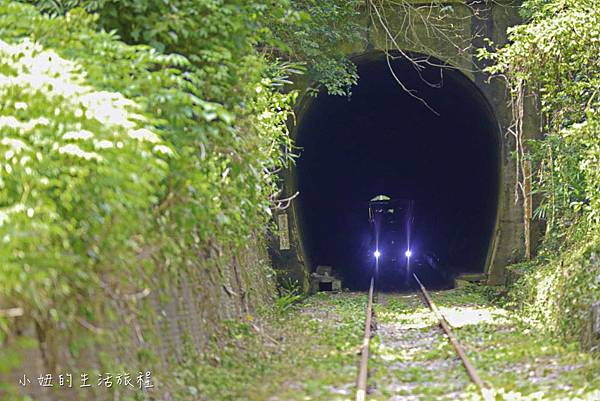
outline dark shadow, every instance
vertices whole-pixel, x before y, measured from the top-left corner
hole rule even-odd
[[[499,158],[498,125],[485,98],[469,79],[457,70],[429,67],[419,75],[407,61],[399,60],[393,62],[394,71],[401,81],[440,115],[435,114],[421,102],[407,94],[393,79],[383,55],[371,56],[358,61],[360,81],[350,98],[320,94],[305,112],[297,132],[297,145],[302,148],[296,171],[299,193],[298,205],[304,245],[314,265],[331,265],[343,279],[343,285],[351,289],[365,289],[374,270],[374,261],[368,217],[368,200],[379,194],[386,194],[395,199],[414,199],[413,221],[410,243],[415,263],[401,277],[384,283],[389,290],[400,290],[414,287],[408,271],[417,271],[426,285],[439,288],[451,286],[455,275],[462,272],[483,272],[495,222],[498,198],[499,174]],[[424,80],[443,84],[438,88],[429,86]],[[401,250],[381,249],[382,252],[405,252]]]

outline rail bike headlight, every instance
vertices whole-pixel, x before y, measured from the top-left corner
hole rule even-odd
[[[412,253],[410,249],[407,249],[405,252],[405,256],[408,258],[410,258],[412,255]]]
[[[382,255],[381,254],[379,250],[375,250],[373,254],[376,259],[380,259],[378,258]]]

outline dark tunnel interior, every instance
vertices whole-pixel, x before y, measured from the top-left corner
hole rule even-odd
[[[416,272],[429,288],[448,288],[457,274],[483,272],[495,222],[498,199],[500,146],[498,136],[498,125],[486,100],[473,83],[458,70],[431,65],[419,72],[405,59],[390,61],[395,75],[436,113],[401,88],[392,75],[384,54],[356,60],[360,78],[350,97],[332,96],[321,93],[306,108],[299,124],[296,139],[300,152],[296,170],[297,187],[300,192],[297,207],[305,252],[313,270],[319,265],[332,266],[335,274],[341,278],[344,287],[354,290],[366,289],[376,268],[373,240],[374,232],[368,219],[368,201],[382,193],[393,199],[413,200],[408,224],[406,244],[387,245],[388,249],[381,249],[382,258],[377,267],[377,286],[384,290],[400,291],[416,288],[409,272]],[[410,260],[396,265],[385,263],[384,256],[394,253],[403,257],[405,247],[409,247],[412,253]],[[397,275],[385,276],[385,270],[398,269]]]

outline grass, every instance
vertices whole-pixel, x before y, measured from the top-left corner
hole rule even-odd
[[[457,338],[464,344],[468,355],[484,380],[497,390],[497,399],[524,400],[569,400],[574,399],[600,400],[600,361],[588,354],[580,351],[578,344],[564,342],[546,335],[533,327],[516,314],[490,304],[484,295],[484,290],[473,286],[466,288],[434,293],[433,298],[449,321]]]
[[[178,374],[184,391],[178,396],[185,400],[191,399],[250,401],[283,400],[347,400],[353,398],[353,387],[357,373],[357,353],[363,336],[364,314],[367,299],[365,294],[318,294],[289,309],[289,313],[282,316],[279,312],[270,316],[268,325],[260,328],[245,324],[250,327],[241,338],[231,341],[213,340],[213,349],[200,360],[191,361]]]
[[[242,322],[230,322],[218,338],[213,339],[211,348],[200,358],[190,358],[175,374],[178,391],[175,398],[183,400],[240,401],[268,401],[313,400],[332,401],[353,400],[366,303],[366,294],[347,293],[337,294],[321,293],[281,310],[260,317],[253,316]],[[579,350],[576,344],[566,343],[542,335],[513,313],[491,304],[482,291],[474,286],[431,294],[447,318],[483,380],[492,386],[497,400],[598,400],[600,393],[600,362]],[[459,399],[466,400],[480,399],[478,391],[469,381],[446,339],[438,330],[434,319],[417,295],[387,295],[384,304],[376,303],[375,314],[379,329],[372,341],[369,384],[375,387],[369,396],[369,400],[388,400],[395,395],[421,400]]]

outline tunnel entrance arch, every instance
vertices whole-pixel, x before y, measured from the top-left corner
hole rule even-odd
[[[300,157],[287,185],[300,194],[293,203],[292,224],[296,230],[302,260],[308,273],[314,271],[317,265],[330,265],[343,280],[345,286],[355,290],[365,287],[374,268],[367,211],[367,201],[380,192],[399,199],[412,199],[415,205],[410,247],[428,267],[413,266],[407,269],[420,270],[430,285],[445,286],[459,273],[484,273],[490,265],[498,214],[502,143],[499,124],[487,99],[471,79],[456,69],[438,67],[442,62],[433,58],[425,69],[417,71],[409,61],[399,58],[391,61],[392,73],[384,52],[372,52],[353,58],[359,69],[360,81],[349,98],[330,96],[322,93],[304,102],[294,134]],[[409,94],[395,81],[394,74],[414,93]],[[389,283],[391,289],[404,289],[408,283]],[[398,251],[381,249],[387,253]]]

